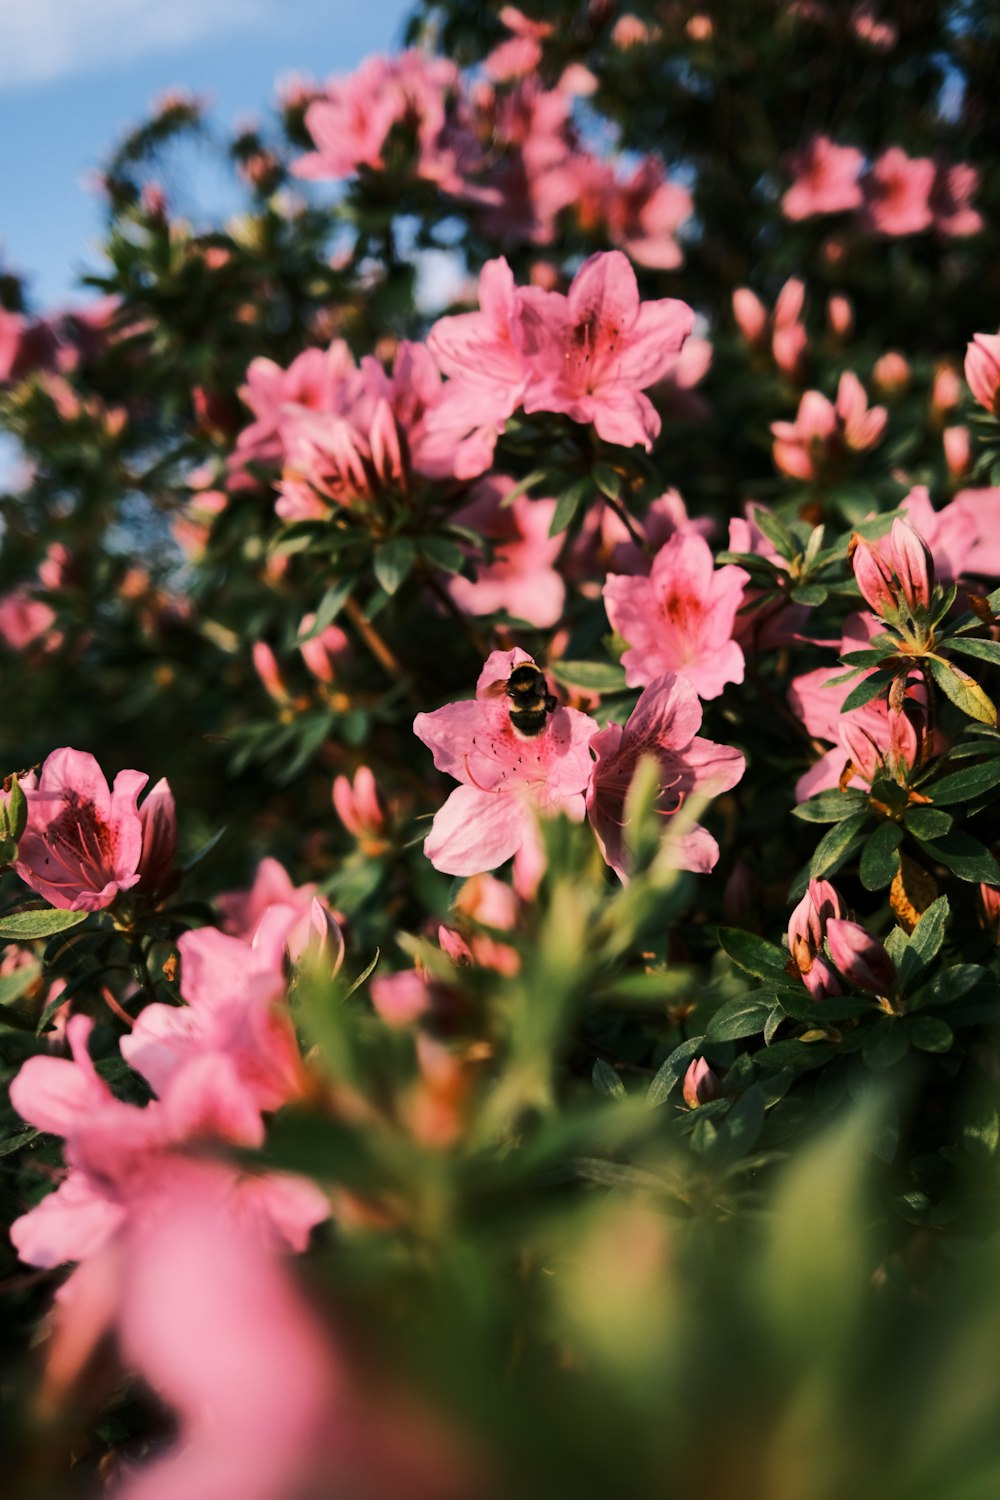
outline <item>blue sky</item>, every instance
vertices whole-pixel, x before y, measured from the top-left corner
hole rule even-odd
[[[0,266],[27,276],[31,304],[40,311],[79,299],[75,273],[98,264],[90,246],[100,230],[100,205],[84,185],[87,172],[99,164],[125,129],[144,113],[151,98],[178,84],[212,100],[217,119],[229,123],[263,112],[272,100],[275,78],[295,71],[321,78],[353,69],[366,54],[397,48],[409,0],[0,0]]]

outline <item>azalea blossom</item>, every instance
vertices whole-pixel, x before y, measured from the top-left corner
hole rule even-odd
[[[684,677],[667,672],[646,686],[625,726],[613,722],[596,734],[590,745],[596,759],[587,796],[587,812],[605,859],[622,880],[626,879],[625,804],[635,771],[643,754],[652,754],[658,762],[661,780],[655,810],[667,819],[679,813],[689,797],[709,797],[731,789],[743,776],[746,762],[741,752],[698,736],[703,714],[695,689]],[[676,868],[708,873],[716,864],[720,853],[715,839],[697,824],[672,838],[671,848]]]
[[[967,347],[964,370],[967,382],[976,401],[993,415],[1000,415],[1000,334],[976,333]]]
[[[843,907],[838,893],[829,881],[811,879],[805,894],[792,913],[788,927],[788,938],[792,964],[815,999],[838,995],[842,992],[835,973],[823,952],[823,943],[829,922],[843,918]]]
[[[519,293],[520,321],[524,353],[530,372],[524,403],[525,412],[566,412],[574,421],[592,424],[600,437],[611,443],[649,448],[660,429],[660,419],[644,391],[667,373],[694,325],[694,311],[677,298],[640,303],[635,275],[626,257],[619,251],[592,255],[579,270],[566,296],[529,286]]]
[[[780,421],[770,424],[774,437],[773,456],[776,467],[785,474],[806,481],[814,479],[838,464],[847,453],[866,451],[881,442],[887,420],[886,408],[880,406],[868,407],[865,391],[854,372],[845,371],[840,378],[835,404],[819,391],[809,390],[802,395],[795,422]]]
[[[821,134],[814,137],[805,148],[789,159],[794,181],[782,198],[782,210],[789,219],[802,220],[812,216],[846,211],[859,208],[863,200],[859,179],[864,162],[863,153],[855,147],[837,145],[827,136]]]
[[[21,783],[28,801],[28,821],[14,866],[21,879],[53,905],[62,909],[96,911],[111,905],[118,895],[138,884],[144,830],[136,801],[149,776],[134,770],[119,771],[111,790],[93,754],[65,747],[49,754],[37,779],[25,778]]]
[[[565,583],[555,564],[562,546],[562,537],[548,535],[557,502],[553,499],[519,496],[509,504],[504,502],[515,481],[501,475],[492,475],[478,483],[468,504],[455,513],[454,521],[479,532],[492,543],[492,560],[476,563],[474,580],[459,576],[450,577],[446,586],[451,597],[462,610],[474,615],[488,614],[500,610],[544,629],[553,627],[562,615],[565,599]]]
[[[449,704],[431,713],[417,714],[413,731],[432,750],[435,766],[461,782],[436,815],[423,849],[436,868],[449,874],[467,876],[494,869],[534,840],[535,816],[561,812],[582,821],[592,765],[588,743],[599,727],[586,713],[559,706],[549,715],[542,733],[526,739],[512,725],[505,685],[516,666],[535,664],[525,651],[517,649],[491,653],[478,680],[475,699]]]
[[[894,146],[883,152],[875,161],[864,179],[865,215],[869,226],[881,234],[894,236],[918,233],[931,227],[934,217],[931,201],[936,175],[935,163],[930,158],[911,158],[899,147]]]
[[[648,578],[610,574],[602,590],[610,624],[629,644],[621,659],[629,686],[645,686],[667,672],[683,675],[703,699],[718,697],[727,683],[743,681],[744,654],[733,638],[736,615],[750,574],[732,564],[716,568],[708,542],[690,530],[675,534],[656,555]]]

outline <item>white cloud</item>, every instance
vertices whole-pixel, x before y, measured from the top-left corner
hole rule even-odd
[[[252,25],[267,17],[271,10],[268,0],[0,0],[0,89],[9,89],[128,62],[149,52],[180,49],[211,34]]]

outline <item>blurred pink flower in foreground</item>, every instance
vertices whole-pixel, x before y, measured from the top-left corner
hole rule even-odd
[[[315,944],[331,943],[336,972],[343,955],[343,937],[337,922],[312,882],[296,887],[281,863],[271,856],[260,861],[251,888],[223,893],[216,900],[222,914],[221,930],[239,937],[256,949],[262,948],[279,954],[285,950],[293,961],[299,961]]]
[[[666,673],[678,673],[687,679],[701,698],[716,698],[730,682],[742,682],[744,673],[744,654],[733,638],[735,621],[750,574],[733,565],[716,568],[711,550],[704,538],[688,530],[674,535],[657,553],[648,578],[609,574],[603,590],[609,621],[629,645],[622,658],[629,686],[643,686]]]
[[[968,345],[965,361],[965,376],[973,395],[977,402],[993,415],[1000,415],[1000,334],[977,333]]]
[[[587,714],[560,706],[548,715],[543,731],[528,739],[518,734],[511,722],[504,686],[517,665],[534,665],[532,658],[517,647],[513,651],[491,653],[478,680],[475,698],[416,715],[413,732],[432,750],[435,766],[462,783],[437,813],[423,849],[436,868],[452,875],[472,875],[493,869],[535,841],[535,815],[563,812],[577,821],[583,820],[592,764],[588,745],[598,726]]]
[[[863,199],[859,178],[864,162],[863,152],[853,147],[837,145],[826,135],[818,135],[788,161],[795,179],[782,198],[782,208],[785,216],[793,220],[800,220],[816,215],[846,211],[860,207]]]
[[[27,827],[21,839],[15,868],[21,879],[58,909],[97,911],[110,905],[120,893],[138,884],[144,831],[136,801],[149,776],[134,770],[120,771],[111,790],[95,758],[90,754],[65,747],[49,754],[36,784],[33,777],[22,781],[29,807]]]
[[[732,788],[744,775],[745,763],[742,753],[698,736],[703,714],[695,689],[682,677],[668,672],[646,686],[625,726],[613,722],[596,734],[590,744],[596,760],[587,797],[587,812],[605,860],[625,881],[628,856],[625,838],[625,806],[631,782],[643,754],[655,756],[662,777],[655,810],[668,819],[680,811],[689,797],[710,797]],[[673,837],[668,822],[665,832],[671,843],[676,868],[708,873],[720,857],[717,842],[698,824]]]
[[[931,227],[934,217],[930,199],[936,176],[935,162],[928,158],[911,158],[899,147],[894,146],[883,152],[875,161],[864,179],[865,213],[869,225],[879,233],[894,236],[918,233]]]

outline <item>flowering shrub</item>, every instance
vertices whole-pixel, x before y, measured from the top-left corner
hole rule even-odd
[[[685,1494],[927,1497],[990,1494],[996,1465],[1000,945],[1000,363],[993,96],[1000,41],[987,3],[616,6],[608,0],[493,7],[437,0],[414,13],[405,51],[323,84],[286,80],[274,118],[229,143],[244,209],[223,223],[185,218],[160,182],[163,158],[208,135],[202,104],[181,92],[160,101],[106,164],[107,229],[89,300],[59,317],[30,309],[16,277],[0,278],[0,424],[24,459],[1,502],[0,628],[5,694],[0,860],[3,1248],[12,1494],[203,1500]]]

